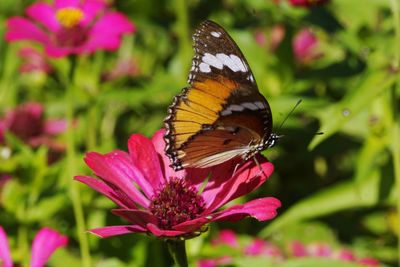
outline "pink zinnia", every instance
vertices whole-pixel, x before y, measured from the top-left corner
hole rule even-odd
[[[49,73],[52,71],[52,67],[48,61],[48,59],[44,53],[32,47],[22,47],[18,52],[19,57],[21,58],[22,62],[19,69],[20,73],[31,73],[35,72],[42,73]]]
[[[98,178],[86,176],[78,176],[74,179],[86,184],[109,198],[119,206],[113,213],[129,221],[131,225],[111,226],[89,230],[95,234],[105,237],[131,233],[149,233],[159,237],[177,237],[188,238],[199,234],[206,229],[205,225],[214,221],[236,221],[249,216],[261,221],[272,219],[277,215],[276,209],[280,207],[280,201],[272,197],[261,198],[242,204],[234,205],[222,210],[216,211],[230,201],[251,192],[263,184],[273,172],[273,165],[260,156],[259,160],[263,173],[253,161],[249,161],[242,165],[233,173],[235,164],[229,161],[222,166],[217,166],[210,169],[189,169],[176,172],[169,166],[170,162],[164,153],[165,144],[163,138],[164,130],[159,130],[151,140],[139,134],[132,135],[128,142],[129,153],[118,150],[104,155],[95,152],[87,153],[85,159],[86,164],[92,169]]]
[[[321,54],[317,49],[319,41],[318,40],[314,33],[309,29],[304,29],[300,31],[294,36],[294,38],[292,44],[293,48],[293,52],[296,59],[299,63],[304,64],[308,63],[321,56]]]
[[[66,131],[66,122],[63,120],[45,120],[43,107],[41,104],[33,102],[27,102],[6,113],[4,118],[0,118],[0,144],[5,142],[5,138],[4,134],[8,132],[12,133],[26,143],[33,147],[37,147],[41,145],[45,145],[56,151],[61,151],[64,149],[64,145],[54,140],[54,136]]]
[[[67,245],[68,241],[68,238],[49,228],[44,227],[36,235],[33,241],[31,250],[31,254],[30,267],[44,267],[51,255],[58,249]],[[13,265],[9,246],[6,234],[4,230],[0,225],[0,263],[2,267],[12,267]]]
[[[288,1],[292,4],[290,5],[296,6],[309,7],[323,4],[328,2],[328,0],[290,0]]]
[[[47,54],[53,57],[60,57],[75,54],[92,53],[99,49],[110,50],[116,50],[120,45],[122,34],[131,33],[135,31],[134,25],[124,16],[120,13],[109,9],[104,1],[100,0],[55,0],[54,4],[50,4],[43,2],[38,2],[33,4],[26,9],[26,14],[29,18],[21,17],[12,17],[7,22],[7,26],[6,41],[12,41],[29,40],[34,41],[43,45]]]

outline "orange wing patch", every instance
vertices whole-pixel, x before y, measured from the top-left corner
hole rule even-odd
[[[237,84],[220,76],[215,79],[208,79],[201,82],[195,82],[192,87],[187,89],[178,97],[176,102],[171,111],[171,117],[166,120],[173,142],[170,144],[176,149],[178,149],[194,135],[201,131],[201,130],[204,125],[212,125],[219,119],[218,115],[230,94],[236,88]]]

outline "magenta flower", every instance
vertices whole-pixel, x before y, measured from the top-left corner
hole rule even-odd
[[[292,42],[293,50],[294,55],[297,61],[302,64],[306,64],[320,57],[322,54],[317,50],[319,41],[315,35],[311,30],[307,29],[303,29],[296,34]]]
[[[306,245],[299,241],[293,241],[289,246],[290,254],[295,257],[320,257],[333,259],[337,259],[343,261],[348,261],[360,264],[366,266],[371,266],[375,267],[380,265],[379,261],[371,257],[357,258],[352,251],[348,249],[344,249],[336,250],[332,249],[330,245],[323,243],[319,242]]]
[[[64,145],[54,140],[54,136],[58,135],[66,130],[66,122],[63,120],[46,120],[44,117],[43,107],[40,103],[29,102],[19,106],[5,114],[4,118],[0,118],[0,144],[5,142],[4,133],[10,132],[28,144],[33,147],[37,147],[41,145],[45,145],[55,151],[64,151]]]
[[[111,70],[107,71],[108,72],[103,73],[102,78],[103,81],[114,81],[122,78],[129,77],[134,77],[139,75],[140,71],[139,66],[134,58],[119,58]]]
[[[22,63],[19,69],[20,73],[30,73],[34,72],[45,73],[49,73],[53,70],[45,55],[41,52],[31,47],[24,47],[19,50],[18,54],[21,59],[22,59]]]
[[[73,54],[89,54],[99,50],[116,50],[120,45],[122,34],[133,33],[135,29],[134,25],[124,16],[120,13],[109,9],[104,0],[55,0],[54,4],[50,4],[43,2],[37,2],[28,7],[26,11],[27,18],[23,17],[12,17],[7,22],[6,41],[10,41],[30,40],[42,44],[45,48],[46,53],[52,57],[61,57]]]
[[[68,238],[49,228],[44,227],[36,235],[33,241],[31,250],[31,254],[30,267],[44,267],[51,255],[58,249],[66,246],[68,242]],[[2,267],[12,267],[13,265],[9,246],[6,233],[0,225],[0,262]]]
[[[8,132],[14,135],[33,148],[36,148],[40,146],[45,146],[49,148],[49,152],[48,159],[49,163],[52,163],[59,159],[62,154],[65,150],[65,145],[63,142],[56,140],[56,136],[62,133],[66,130],[66,120],[52,120],[44,118],[44,112],[43,107],[41,104],[33,102],[27,102],[7,112],[3,118],[0,118],[0,145],[6,143],[5,137],[5,133]]]
[[[289,0],[290,4],[293,6],[309,7],[319,5],[321,5],[326,3],[330,0]]]
[[[113,213],[129,221],[130,225],[104,227],[90,230],[89,232],[105,237],[131,233],[149,233],[159,237],[192,237],[199,234],[206,229],[205,225],[214,221],[236,221],[246,217],[252,217],[260,221],[264,221],[274,218],[277,214],[276,209],[280,207],[280,201],[272,197],[266,197],[250,201],[244,204],[233,205],[223,210],[216,211],[230,201],[251,192],[263,184],[273,172],[273,165],[260,156],[259,160],[264,173],[260,172],[259,167],[252,161],[245,163],[233,174],[235,164],[231,162],[208,169],[191,169],[175,172],[169,166],[170,162],[164,153],[165,144],[163,138],[164,130],[159,130],[151,140],[139,134],[132,135],[128,142],[129,153],[118,150],[104,155],[94,152],[86,154],[85,161],[99,179],[87,176],[76,176],[75,179],[86,184],[109,198],[119,206]],[[210,175],[208,182],[204,184],[205,179]]]
[[[259,238],[252,239],[249,244],[241,245],[240,246],[237,234],[231,230],[221,230],[216,237],[211,240],[212,247],[218,246],[225,245],[232,248],[234,251],[232,256],[226,255],[219,257],[207,259],[203,259],[198,262],[198,267],[213,267],[232,264],[235,256],[263,256],[274,259],[279,261],[283,258],[283,254],[281,250],[276,246],[271,243]]]

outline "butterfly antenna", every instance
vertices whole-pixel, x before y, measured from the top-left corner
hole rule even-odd
[[[277,130],[277,132],[279,132],[284,124],[287,120],[293,113],[298,106],[299,106],[302,101],[300,98],[297,103],[295,105],[287,115],[283,121],[281,123]]]

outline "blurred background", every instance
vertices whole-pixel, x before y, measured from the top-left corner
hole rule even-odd
[[[191,266],[217,266],[204,264],[204,259],[220,259],[229,255],[229,262],[219,261],[218,265],[241,266],[335,266],[357,266],[363,264],[370,266],[398,266],[400,225],[398,210],[400,206],[400,148],[398,67],[400,60],[400,9],[398,0],[333,0],[329,1],[307,0],[187,0],[158,1],[154,0],[108,1],[110,7],[124,14],[137,29],[134,33],[124,35],[121,45],[113,52],[98,51],[94,54],[75,56],[73,84],[73,113],[76,154],[66,158],[67,137],[64,129],[68,111],[66,81],[71,62],[69,57],[53,58],[45,54],[42,46],[32,42],[5,42],[6,21],[13,16],[23,16],[26,8],[34,2],[25,0],[2,0],[0,4],[0,168],[0,224],[7,233],[15,262],[24,262],[32,239],[38,229],[48,226],[69,237],[70,243],[50,258],[49,266],[80,266],[81,258],[71,198],[68,165],[73,162],[75,174],[91,174],[82,159],[85,152],[94,151],[105,153],[117,149],[125,150],[129,135],[138,132],[150,137],[160,128],[173,97],[185,86],[192,58],[191,35],[200,22],[206,19],[214,20],[225,28],[237,43],[249,62],[260,90],[271,105],[274,122],[274,131],[283,136],[277,145],[263,153],[275,166],[274,175],[255,193],[245,196],[246,200],[261,196],[274,196],[281,200],[283,206],[274,220],[262,224],[249,218],[238,222],[212,224],[210,231],[186,243]],[[171,266],[173,262],[161,240],[138,234],[104,239],[87,235],[93,266]],[[115,204],[91,189],[79,184],[80,196],[87,228],[121,224],[122,220],[110,213]],[[213,242],[225,228],[232,230],[243,248],[258,238],[277,247],[277,253],[246,253],[236,247]],[[28,104],[33,105],[34,115],[17,119],[14,126],[7,119],[14,110]],[[43,134],[39,142],[34,138],[48,121],[55,127]],[[283,121],[300,99],[301,104],[282,126]],[[340,257],[342,251],[347,251],[351,257]],[[323,261],[309,260],[323,257]]]

